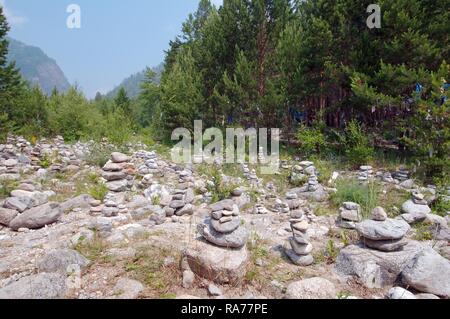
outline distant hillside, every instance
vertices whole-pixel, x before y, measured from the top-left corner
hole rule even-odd
[[[68,90],[70,88],[70,84],[62,71],[56,62],[56,61],[47,56],[40,48],[27,45],[14,39],[8,38],[9,46],[8,61],[15,61],[17,69],[20,69],[22,76],[33,85],[38,85],[46,94],[50,94],[55,87],[61,92]]]
[[[145,70],[134,74],[122,81],[122,83],[113,89],[113,90],[106,94],[106,97],[110,98],[114,98],[117,94],[120,88],[123,87],[127,91],[127,95],[131,98],[134,98],[138,96],[141,90],[141,84],[145,79]],[[162,71],[164,67],[163,64],[161,64],[151,69],[156,73],[155,79],[155,83],[159,84]]]

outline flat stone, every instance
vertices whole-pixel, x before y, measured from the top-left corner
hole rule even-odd
[[[84,194],[75,197],[67,200],[61,203],[60,205],[63,212],[69,212],[75,209],[89,209],[91,205],[93,199],[90,195]],[[101,203],[100,201],[99,206]]]
[[[127,187],[128,184],[126,180],[119,180],[115,181],[111,181],[106,183],[107,189],[113,192],[122,192],[126,191]]]
[[[394,240],[403,238],[410,229],[410,226],[405,221],[399,220],[387,219],[386,221],[382,222],[371,220],[366,220],[360,223],[356,224],[356,229],[361,236],[374,240]]]
[[[306,232],[308,230],[309,226],[308,222],[305,220],[300,222],[299,222],[292,225],[292,228],[301,232]]]
[[[219,220],[211,219],[211,224],[214,229],[215,230],[220,233],[227,234],[228,234],[236,230],[241,224],[241,219],[239,218],[232,218],[231,221],[223,223]]]
[[[402,275],[403,282],[421,292],[429,293],[448,298],[450,297],[450,262],[431,248],[426,248],[411,259],[403,270]]]
[[[207,289],[210,296],[221,296],[222,294],[222,293],[221,289],[217,286],[213,284],[209,284]]]
[[[286,294],[286,299],[335,299],[337,295],[337,291],[333,283],[326,279],[318,277],[297,281],[292,283],[287,287]]]
[[[32,208],[23,212],[23,213],[19,215],[10,222],[10,228],[16,231],[20,228],[37,229],[53,223],[59,219],[63,212],[61,209],[59,204],[55,203],[49,203],[44,205]]]
[[[114,163],[122,163],[127,162],[131,159],[128,156],[122,153],[117,152],[113,152],[111,155],[111,161]]]
[[[214,211],[220,211],[224,210],[233,211],[234,201],[230,199],[226,199],[210,205],[211,210]]]
[[[198,240],[192,243],[185,253],[190,269],[200,277],[205,278],[219,284],[228,284],[237,285],[241,283],[246,273],[246,267],[248,263],[248,254],[247,250],[244,246],[240,249],[229,249],[217,247]]]
[[[108,217],[113,217],[118,215],[119,213],[119,208],[115,207],[103,207],[102,211],[101,211],[103,216]]]
[[[310,239],[308,235],[305,233],[294,233],[294,236],[291,238],[293,239],[299,244],[309,244]]]
[[[431,213],[431,209],[426,205],[419,205],[414,203],[413,200],[408,200],[402,205],[401,209],[402,213],[416,215],[425,215]]]
[[[103,167],[103,171],[110,172],[120,172],[122,169],[123,168],[119,165],[115,163],[109,162],[107,162]]]
[[[29,208],[31,205],[31,199],[28,197],[18,198],[20,197],[10,197],[5,200],[4,205],[5,208],[16,210],[20,212],[22,212]],[[25,203],[24,199],[28,199],[28,203]]]
[[[360,211],[361,208],[359,204],[352,202],[345,202],[344,201],[343,206],[346,210],[356,210]]]
[[[108,181],[112,181],[121,180],[126,178],[126,174],[122,171],[112,172],[108,172],[106,171],[102,173],[102,177]]]
[[[211,243],[221,247],[234,248],[240,248],[244,246],[247,242],[249,235],[248,231],[243,227],[239,227],[230,234],[217,232],[211,225],[211,220],[206,220],[204,224],[199,224],[197,227],[198,233]]]
[[[403,239],[393,240],[372,240],[367,238],[363,238],[362,240],[363,244],[370,248],[386,252],[391,252],[400,250],[405,246],[407,245],[407,241]]]

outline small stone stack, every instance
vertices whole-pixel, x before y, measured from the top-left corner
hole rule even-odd
[[[422,221],[426,219],[427,215],[431,213],[431,210],[426,201],[423,194],[417,192],[412,194],[412,199],[405,202],[402,206],[401,211],[403,213],[400,217],[408,223],[411,224]]]
[[[289,240],[289,245],[285,244],[285,251],[287,255],[291,260],[295,264],[299,266],[309,266],[315,261],[311,253],[313,249],[312,245],[307,234],[307,231],[310,225],[304,215],[300,218],[293,218],[290,220],[291,228],[293,235]]]
[[[294,166],[293,166],[290,178],[291,183],[294,185],[298,185],[304,181],[305,181],[307,177],[303,172],[303,167],[299,166],[301,165],[296,165]]]
[[[406,168],[402,167],[401,168],[392,174],[392,177],[400,183],[406,181],[410,179],[410,173]]]
[[[394,184],[395,182],[395,180],[390,172],[384,172],[386,173],[381,173],[380,175],[381,181],[386,183],[390,183]]]
[[[242,166],[243,173],[246,179],[249,181],[250,185],[255,186],[257,186],[259,183],[260,182],[255,170],[254,169],[250,170],[247,164],[243,163]]]
[[[346,229],[355,229],[355,223],[362,222],[361,208],[359,204],[351,202],[344,202],[342,207],[340,207],[339,212],[339,216],[337,220],[337,226]]]
[[[357,224],[355,228],[361,237],[362,243],[369,248],[385,252],[394,252],[402,249],[407,243],[403,238],[411,228],[404,220],[399,220],[389,219],[385,211],[382,207],[377,207],[372,211],[372,220],[366,220]]]
[[[275,201],[274,210],[279,213],[282,214],[286,214],[290,212],[290,209],[288,203],[285,201],[279,200],[281,199],[276,199]]]
[[[357,177],[358,181],[362,182],[366,182],[367,181],[373,177],[373,168],[370,166],[361,166]]]
[[[185,189],[178,189],[174,190],[171,194],[170,203],[164,208],[165,216],[167,217],[171,217],[175,215],[178,216],[191,215],[194,213],[194,209],[193,202],[195,198],[195,194],[192,188]]]
[[[261,203],[256,203],[252,212],[252,214],[259,215],[264,215],[268,214],[268,211],[266,207]]]
[[[198,231],[207,241],[220,247],[233,248],[242,248],[246,244],[248,237],[248,231],[243,227],[241,227],[242,221],[240,217],[240,212],[238,207],[230,198],[210,205],[211,213],[211,217],[207,219],[204,223],[198,225]]]
[[[130,158],[126,155],[118,152],[111,153],[111,159],[105,164],[103,168],[102,177],[107,181],[106,185],[109,191],[114,192],[123,192],[127,190],[128,186],[127,176],[132,172],[132,164],[129,163]]]

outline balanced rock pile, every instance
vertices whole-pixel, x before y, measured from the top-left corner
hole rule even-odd
[[[380,207],[376,207],[373,211],[371,220],[366,220],[360,223],[356,224],[356,229],[360,236],[363,244],[370,248],[385,252],[391,252],[401,250],[407,243],[403,238],[410,229],[409,224],[402,220],[389,219],[384,209]]]
[[[198,225],[198,231],[207,241],[221,247],[234,248],[241,248],[246,244],[248,237],[248,232],[244,227],[240,227],[242,222],[238,206],[230,199],[227,199],[210,205],[211,213],[211,218],[207,219],[204,223]]]
[[[168,201],[168,205],[164,207],[165,216],[170,217],[176,215],[176,216],[191,215],[194,213],[194,209],[193,202],[195,198],[195,194],[192,188],[188,188],[186,189],[178,189],[174,190],[168,199],[164,199],[160,204],[165,205]]]
[[[255,186],[257,186],[259,183],[260,182],[255,170],[253,168],[251,171],[247,164],[243,163],[242,166],[243,173],[246,179],[249,181],[250,185]]]
[[[287,255],[291,260],[295,264],[299,266],[310,266],[314,262],[314,258],[311,254],[313,249],[312,245],[309,241],[309,236],[307,235],[307,231],[309,227],[309,223],[304,216],[301,218],[294,218],[290,220],[291,228],[293,235],[289,240],[289,247],[287,244],[285,247],[285,251]]]
[[[299,171],[303,174],[303,178],[307,177],[308,179],[307,184],[302,187],[290,190],[297,194],[301,199],[305,199],[312,200],[317,202],[321,202],[325,201],[328,197],[328,195],[323,187],[319,182],[317,174],[317,170],[313,162],[308,161],[304,161],[299,163],[293,170]]]
[[[359,171],[358,174],[358,178],[357,176],[358,181],[362,182],[366,182],[367,181],[371,178],[373,177],[373,168],[370,166],[361,166]]]
[[[127,155],[117,152],[111,153],[111,159],[105,164],[103,168],[102,177],[107,181],[106,185],[109,191],[114,192],[123,192],[127,190],[129,186],[128,176],[132,176],[134,173],[134,168],[133,164],[129,163],[130,159]]]
[[[431,210],[423,194],[419,193],[412,193],[412,199],[407,201],[403,204],[401,209],[402,213],[401,218],[410,224],[422,221],[426,219],[427,215],[431,213]]]
[[[362,222],[361,208],[359,204],[351,202],[344,202],[342,207],[339,208],[339,216],[337,220],[337,226],[346,229],[355,229],[355,223]]]
[[[394,179],[401,183],[402,182],[404,182],[410,179],[410,172],[404,168],[400,168],[400,169],[393,173],[392,176]]]
[[[248,231],[242,226],[239,209],[231,199],[227,199],[210,205],[211,212],[211,216],[196,227],[202,238],[190,244],[190,248],[186,250],[185,254],[190,269],[199,276],[212,280],[217,283],[230,283],[234,284],[239,283],[245,274],[245,270],[248,259],[248,253],[246,245],[249,235]]]

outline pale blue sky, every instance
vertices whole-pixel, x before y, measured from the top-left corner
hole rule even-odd
[[[40,47],[48,55],[56,60],[71,83],[77,82],[88,97],[93,97],[98,90],[104,94],[128,76],[149,66],[157,65],[164,60],[164,50],[168,49],[168,44],[180,31],[182,22],[187,18],[188,14],[196,10],[199,0],[38,0],[0,0],[4,7],[11,27],[10,36],[27,44]],[[81,8],[81,29],[68,29],[66,25],[68,14],[66,10],[69,4],[78,4]],[[216,4],[221,4],[223,0],[212,0]]]

